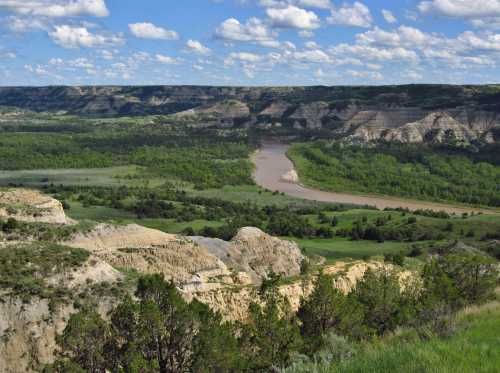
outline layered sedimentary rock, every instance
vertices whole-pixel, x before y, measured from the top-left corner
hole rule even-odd
[[[37,191],[24,189],[0,189],[0,218],[4,219],[13,218],[20,221],[29,222],[36,222],[58,224],[66,225],[75,223],[65,215],[61,202],[48,196],[44,195]]]
[[[477,139],[479,135],[478,130],[473,130],[455,120],[452,116],[445,112],[435,112],[428,115],[421,120],[406,124],[396,129],[390,130],[384,134],[383,138],[387,141],[396,141],[406,143],[439,142],[444,142],[454,140],[465,142],[469,142]]]
[[[5,106],[16,112],[27,110],[85,115],[139,115],[154,114],[171,115],[185,123],[202,127],[215,125],[224,127],[241,126],[248,128],[254,127],[271,130],[277,127],[286,127],[296,131],[325,129],[332,131],[332,135],[351,143],[365,143],[379,140],[409,142],[444,142],[452,138],[465,141],[496,142],[500,129],[500,88],[496,86],[411,85],[407,86],[368,87],[214,87],[180,86],[116,87],[0,87],[0,107]],[[459,125],[451,124],[450,116]],[[434,121],[437,116],[442,119]],[[430,118],[434,124],[429,125]]]

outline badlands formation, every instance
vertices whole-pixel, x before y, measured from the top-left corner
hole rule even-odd
[[[133,290],[124,288],[127,270],[142,273],[162,273],[165,277],[174,281],[187,300],[195,298],[220,312],[227,320],[244,320],[250,302],[255,300],[258,286],[271,269],[287,278],[300,275],[300,267],[303,257],[297,244],[270,236],[257,228],[249,227],[240,229],[231,241],[200,237],[188,237],[170,234],[136,225],[123,225],[97,224],[93,228],[79,231],[77,223],[67,218],[59,201],[35,191],[20,189],[11,189],[0,192],[0,203],[2,214],[28,223],[40,223],[58,226],[73,224],[76,231],[70,238],[57,243],[66,247],[84,249],[88,256],[84,261],[70,268],[61,268],[40,280],[44,287],[57,289],[71,297],[62,302],[53,303],[51,299],[36,296],[26,299],[7,288],[0,289],[0,372],[16,373],[36,371],[42,366],[52,361],[56,335],[62,332],[71,314],[78,312],[79,299],[85,294],[86,300],[94,304],[104,318],[125,293],[102,290],[107,289],[124,289],[126,293]],[[345,292],[349,291],[368,268],[381,267],[381,262],[351,262],[325,267],[325,271],[336,276],[333,285]],[[307,277],[288,281],[278,290],[288,298],[293,308],[297,310],[301,298],[309,294],[313,287],[313,278]],[[6,237],[0,236],[0,250],[10,250],[21,247],[31,250],[42,244],[38,242],[5,241]]]

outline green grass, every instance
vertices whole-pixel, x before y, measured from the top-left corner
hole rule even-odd
[[[174,219],[155,219],[149,218],[139,219],[135,218],[133,219],[123,219],[118,222],[121,224],[138,224],[150,228],[159,230],[168,233],[174,233],[172,234],[182,233],[186,228],[190,227],[194,229],[195,231],[200,230],[206,226],[217,228],[223,225],[223,222],[218,221],[198,220],[191,221],[187,222],[178,222]]]
[[[386,253],[397,253],[408,248],[408,244],[403,242],[391,242],[387,241],[383,243],[379,243],[372,241],[352,241],[346,238],[318,239],[309,239],[287,238],[296,242],[307,256],[314,256],[318,255],[326,258],[328,262],[334,262],[338,260],[350,258],[355,259],[361,259],[365,257],[369,257],[380,256]]]
[[[498,303],[493,308],[487,307],[477,314],[473,313],[462,316],[459,322],[459,332],[448,339],[436,338],[426,341],[418,341],[411,343],[405,343],[396,338],[389,342],[376,345],[346,362],[326,368],[321,371],[330,372],[430,372],[442,373],[481,372],[498,372],[500,368],[500,307]]]
[[[0,171],[0,185],[17,184],[23,184],[29,186],[40,186],[52,184],[91,186],[111,186],[130,185],[132,181],[124,177],[128,175],[137,175],[141,169],[136,166],[123,166],[119,167],[115,167],[92,169],[79,169],[31,170],[9,171]]]
[[[353,356],[342,361],[309,363],[299,363],[285,371],[289,373],[350,373],[400,373],[490,373],[499,372],[500,362],[500,304],[496,301],[480,307],[473,307],[465,310],[458,315],[456,332],[451,336],[446,338],[435,336],[425,340],[420,339],[415,330],[407,329],[400,330],[396,334],[377,341],[356,344],[352,344],[355,352]]]
[[[196,190],[188,189],[189,194],[202,197],[211,198],[216,198],[233,202],[245,202],[249,201],[260,206],[268,205],[285,206],[293,205],[298,206],[319,206],[318,202],[311,201],[293,197],[282,194],[274,194],[273,192],[267,191],[255,185],[245,185],[241,186],[227,186],[217,189]]]
[[[124,210],[121,210],[103,206],[94,206],[84,207],[80,202],[73,200],[70,201],[70,209],[65,211],[68,216],[73,219],[78,220],[92,220],[102,222],[104,221],[115,220],[131,219],[135,218],[135,214]]]

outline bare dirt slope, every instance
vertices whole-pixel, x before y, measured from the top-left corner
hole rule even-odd
[[[10,189],[0,189],[0,218],[7,218],[12,217],[19,221],[32,222],[39,222],[57,224],[72,224],[76,223],[65,215],[61,202],[34,190],[8,188]]]

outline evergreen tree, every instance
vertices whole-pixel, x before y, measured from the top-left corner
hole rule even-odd
[[[314,283],[314,289],[310,296],[306,299],[302,299],[298,312],[298,317],[301,322],[301,333],[307,340],[308,345],[307,349],[309,353],[319,350],[323,344],[323,338],[327,332],[333,329],[338,329],[344,316],[344,310],[346,301],[346,297],[334,286],[333,277],[320,272]]]

